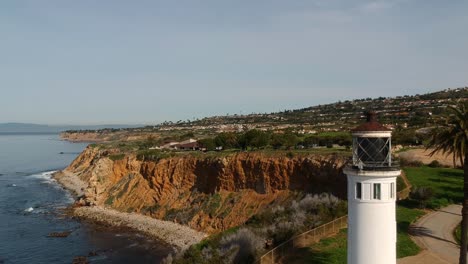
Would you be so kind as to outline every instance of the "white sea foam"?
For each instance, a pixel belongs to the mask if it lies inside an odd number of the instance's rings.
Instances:
[[[54,171],[47,171],[40,174],[42,175],[46,176],[45,175],[49,176],[53,176],[51,175],[53,174],[58,171],[56,170],[52,170]]]
[[[31,175],[31,177],[44,180],[42,182],[50,183],[55,182],[55,179],[52,178],[52,175],[56,172],[58,172],[55,170],[53,171],[48,171],[36,174]]]
[[[88,258],[91,262],[95,261],[104,260],[108,258],[106,255],[100,255],[96,256],[90,257]]]
[[[56,172],[58,171],[55,170],[53,171],[48,171],[40,173],[39,176],[41,178],[48,179],[48,180],[52,179],[52,175]]]
[[[127,248],[131,248],[139,245],[137,244],[139,243],[132,243],[134,244],[130,244]]]
[[[57,180],[53,178],[53,174],[57,172],[57,170],[52,170],[54,171],[47,171],[30,175],[30,177],[37,179],[39,179],[41,183],[44,183],[49,184],[54,188],[59,189],[63,189],[61,185],[57,182]],[[66,192],[64,201],[67,203],[73,203],[75,200],[70,192]]]

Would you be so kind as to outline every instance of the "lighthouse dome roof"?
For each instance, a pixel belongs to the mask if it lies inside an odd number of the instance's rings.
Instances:
[[[390,131],[392,130],[388,128],[381,124],[377,121],[377,113],[373,111],[370,111],[366,113],[367,117],[367,122],[366,122],[351,130],[353,132],[381,132]]]

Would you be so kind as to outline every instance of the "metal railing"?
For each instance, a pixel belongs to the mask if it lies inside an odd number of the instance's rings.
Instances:
[[[392,162],[386,161],[383,162],[379,161],[367,161],[363,162],[359,160],[358,162],[354,161],[352,158],[347,161],[347,165],[353,168],[353,169],[366,170],[376,171],[387,170],[399,170],[400,168],[400,164],[399,160],[393,160]]]
[[[257,263],[262,264],[271,264],[282,263],[285,257],[291,254],[295,249],[308,246],[308,245],[319,242],[321,239],[337,233],[340,230],[347,227],[347,222],[348,216],[346,215],[320,226],[301,234],[296,236],[285,242],[279,245],[263,255]]]

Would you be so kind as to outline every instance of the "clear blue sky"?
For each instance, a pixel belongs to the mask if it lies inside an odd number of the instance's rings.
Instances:
[[[28,122],[54,124],[149,123],[231,113],[272,112],[355,98],[415,94],[468,85],[468,1],[410,0],[355,1],[341,0],[278,0],[132,1],[77,0],[37,1],[10,0],[0,2],[0,122]]]

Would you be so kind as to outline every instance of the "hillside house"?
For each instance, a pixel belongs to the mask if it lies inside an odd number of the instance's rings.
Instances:
[[[198,144],[197,140],[193,139],[189,139],[181,142],[177,145],[178,149],[183,150],[199,150],[200,148],[199,144]]]
[[[179,142],[173,141],[174,142],[169,142],[159,147],[162,149],[181,150],[199,150],[200,148],[198,143],[197,140],[193,139],[189,139],[184,141]]]

